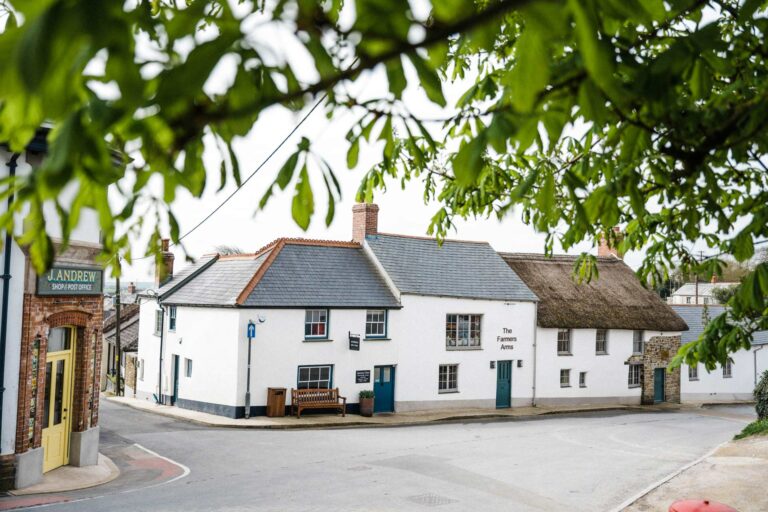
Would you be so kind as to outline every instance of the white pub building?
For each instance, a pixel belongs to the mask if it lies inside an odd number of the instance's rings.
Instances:
[[[653,382],[665,360],[672,356],[686,324],[659,298],[644,290],[629,268],[617,257],[601,258],[600,265],[616,269],[622,280],[610,287],[592,282],[590,303],[568,310],[577,316],[595,305],[600,310],[557,324],[557,316],[546,312],[562,306],[536,275],[542,261],[508,254],[500,255],[487,243],[446,240],[441,246],[433,239],[379,233],[377,205],[359,204],[353,207],[353,238],[347,242],[280,238],[251,255],[206,255],[142,299],[139,339],[137,397],[234,418],[266,414],[268,388],[338,388],[352,412],[356,412],[359,391],[374,390],[376,412],[478,407],[501,408],[546,403],[635,403],[658,400],[679,401],[679,373],[661,378],[667,382]],[[609,305],[619,299],[614,294],[598,301],[601,293],[619,294],[624,303],[621,315],[611,316]],[[570,285],[550,272],[556,291]],[[643,314],[629,314],[635,302]]]

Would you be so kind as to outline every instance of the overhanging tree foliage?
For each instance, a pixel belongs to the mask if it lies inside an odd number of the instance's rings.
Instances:
[[[167,211],[173,239],[180,237],[171,206],[179,188],[200,196],[208,178],[201,156],[207,143],[221,152],[220,184],[239,179],[239,166],[231,143],[258,125],[260,113],[273,106],[298,109],[325,93],[330,117],[349,110],[358,119],[349,135],[348,167],[355,168],[362,145],[381,149],[381,162],[365,174],[358,196],[366,201],[390,179],[422,182],[426,197],[442,203],[428,230],[443,237],[456,217],[521,214],[524,221],[547,235],[548,252],[556,240],[565,248],[604,235],[623,250],[644,250],[647,256],[639,272],[642,279],[662,280],[670,266],[678,264],[683,272],[720,273],[724,261],[719,256],[699,263],[688,251],[693,242],[703,241],[716,253],[743,261],[753,256],[755,243],[768,236],[768,168],[762,160],[767,145],[768,103],[765,1],[647,0],[445,0],[410,4],[405,0],[274,1],[261,5],[220,1],[187,1],[3,0],[7,27],[0,37],[0,137],[18,152],[45,119],[54,123],[49,154],[38,174],[4,185],[4,193],[16,192],[16,210],[30,206],[27,229],[22,238],[39,270],[50,264],[53,254],[41,214],[44,202],[56,202],[66,235],[85,206],[97,209],[106,238],[105,258],[127,250],[129,232],[118,236],[114,225],[138,215],[139,223]],[[711,369],[731,352],[749,346],[752,331],[768,328],[768,263],[760,263],[746,275],[724,314],[712,319],[701,341],[685,346],[676,362],[701,360]],[[262,206],[276,189],[293,188],[292,218],[305,229],[315,211],[309,173],[322,173],[330,204],[325,222],[331,222],[339,190],[334,171],[305,139],[280,171]],[[442,84],[461,77],[472,84],[442,120],[420,118],[401,99],[412,75],[431,103],[446,107]],[[256,37],[263,26],[282,28],[315,66],[309,76],[294,69],[281,43]],[[360,100],[353,84],[368,70],[384,71],[390,89],[384,97]],[[203,89],[215,67],[224,61],[234,68],[234,79],[227,90],[208,94]],[[121,211],[111,211],[106,190],[128,174],[136,180]],[[594,258],[583,254],[574,271],[583,279],[595,274]],[[163,178],[163,196],[149,198],[145,186],[152,176]],[[73,181],[79,187],[73,204],[58,204],[61,190]],[[617,240],[611,227],[624,225],[624,239]]]

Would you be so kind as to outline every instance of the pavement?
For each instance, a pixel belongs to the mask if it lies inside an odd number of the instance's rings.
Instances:
[[[22,489],[14,490],[9,494],[18,496],[45,493],[56,493],[88,488],[104,484],[113,480],[119,476],[120,472],[117,466],[106,456],[99,454],[98,461],[96,465],[82,467],[64,466],[48,472],[44,474],[42,482]]]
[[[519,419],[558,414],[570,414],[588,412],[633,411],[665,411],[699,407],[665,403],[652,406],[616,405],[580,405],[549,407],[544,406],[530,407],[518,407],[506,409],[473,408],[455,409],[438,409],[425,411],[399,412],[395,414],[377,414],[371,417],[365,417],[355,414],[342,415],[338,414],[306,414],[298,420],[295,416],[276,417],[272,418],[263,416],[235,419],[177,407],[157,404],[151,401],[127,397],[104,397],[110,401],[140,410],[202,425],[227,428],[270,429],[294,429],[411,426],[449,422],[476,420],[509,419]]]
[[[651,487],[730,439],[754,416],[749,406],[696,409],[613,410],[527,417],[490,417],[387,428],[344,428],[289,430],[225,428],[192,423],[123,406],[105,399],[101,404],[102,451],[121,469],[120,477],[102,486],[66,493],[9,498],[39,498],[38,505],[61,512],[222,511],[426,511],[437,506],[443,512],[513,510],[517,512],[540,511],[612,511],[622,504],[643,498]],[[138,468],[129,456],[150,459]],[[151,467],[162,462],[168,473]],[[66,500],[46,504],[54,495]],[[766,509],[745,508],[741,512]]]
[[[763,435],[725,443],[669,479],[657,486],[625,508],[624,512],[651,512],[666,510],[672,502],[682,499],[704,499],[726,504],[742,512],[768,510],[768,492],[766,487],[768,480],[768,436]]]

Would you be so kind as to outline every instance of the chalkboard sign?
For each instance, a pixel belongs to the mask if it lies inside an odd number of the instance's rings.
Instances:
[[[371,371],[369,370],[359,370],[357,371],[356,372],[356,383],[359,384],[366,383],[370,383],[371,377]]]
[[[349,336],[349,348],[350,350],[359,351],[360,349],[360,335],[358,334],[353,335],[350,331]]]

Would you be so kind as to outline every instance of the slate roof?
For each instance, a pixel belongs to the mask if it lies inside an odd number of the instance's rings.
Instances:
[[[702,297],[706,296],[711,297],[713,288],[728,287],[738,285],[736,282],[721,282],[715,283],[703,282],[698,284],[698,295]],[[696,296],[696,283],[686,283],[672,293],[673,296]]]
[[[374,266],[365,255],[361,247],[345,247],[314,245],[286,244],[253,290],[242,304],[246,306],[265,306],[296,307],[319,306],[352,307],[376,307],[399,308],[399,304]]]
[[[692,341],[697,340],[704,330],[706,323],[704,316],[704,305],[671,305],[672,309],[689,325],[689,331],[682,333],[682,342],[685,343]],[[708,318],[710,320],[724,312],[727,307],[719,305],[706,305]],[[768,331],[760,331],[754,334],[752,345],[768,345]]]
[[[401,293],[418,295],[497,300],[536,301],[536,296],[488,243],[445,240],[441,246],[434,239],[382,234],[366,236],[366,242]]]
[[[139,304],[121,306],[121,349],[127,352],[134,352],[138,350],[139,317]],[[104,321],[103,336],[105,342],[114,343],[116,338],[116,316],[114,314]]]
[[[576,256],[553,256],[549,258],[541,254],[524,254],[502,253],[501,255],[509,265],[540,299],[537,320],[539,326],[550,328],[589,328],[668,331],[683,331],[687,329],[686,323],[654,292],[644,287],[632,269],[616,257],[598,257],[597,264],[599,278],[579,284],[572,277]]]
[[[172,278],[161,286],[157,291],[158,295],[162,298],[192,277],[214,263],[219,257],[217,254],[210,255],[205,255],[198,259],[192,264],[182,269],[179,273],[175,274]]]
[[[164,304],[175,305],[228,307],[282,307],[289,308],[320,307],[353,308],[400,308],[399,304],[374,266],[367,258],[361,246],[355,243],[290,239],[278,239],[255,254],[231,256],[215,256],[214,261],[202,266],[198,265],[182,279],[173,286],[166,285],[161,299]]]

